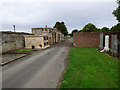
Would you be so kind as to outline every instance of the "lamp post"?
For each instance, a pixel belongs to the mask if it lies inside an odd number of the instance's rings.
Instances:
[[[14,29],[14,33],[15,31],[15,25],[13,25]]]

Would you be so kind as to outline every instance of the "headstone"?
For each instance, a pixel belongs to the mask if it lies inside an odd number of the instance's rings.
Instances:
[[[106,35],[105,38],[105,49],[104,47],[105,51],[109,51],[109,35]]]
[[[100,43],[99,48],[102,49],[103,49],[103,37],[104,39],[103,33],[100,33]]]
[[[117,35],[112,35],[111,50],[111,52],[113,56],[117,57],[118,55],[118,42]]]

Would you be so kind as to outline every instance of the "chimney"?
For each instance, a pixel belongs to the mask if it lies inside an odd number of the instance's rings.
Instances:
[[[15,25],[13,25],[14,29],[14,33],[15,31]]]
[[[47,24],[46,27],[47,29]]]

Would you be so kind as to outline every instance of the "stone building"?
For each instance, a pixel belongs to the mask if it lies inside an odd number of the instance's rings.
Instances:
[[[57,43],[61,41],[61,32],[56,29],[52,28],[45,27],[47,28],[32,28],[32,34],[34,35],[25,35],[25,48],[44,48],[48,47],[53,44]]]
[[[33,48],[31,49],[38,48],[44,48],[49,47],[48,42],[48,36],[46,35],[25,35],[25,48]]]
[[[61,41],[61,31],[58,31],[58,30],[54,28],[50,28],[46,27],[47,28],[32,28],[32,34],[37,35],[48,35],[48,44],[51,45],[55,43],[57,43]]]

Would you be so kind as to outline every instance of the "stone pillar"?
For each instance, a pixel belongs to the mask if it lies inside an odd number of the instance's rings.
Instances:
[[[103,49],[103,40],[104,36],[103,38],[103,33],[100,33],[100,41],[99,48],[102,49]]]
[[[113,56],[117,57],[118,55],[118,42],[117,35],[112,35],[111,50],[111,52]]]
[[[109,36],[107,34],[105,37],[105,49],[104,47],[105,51],[109,51]]]

